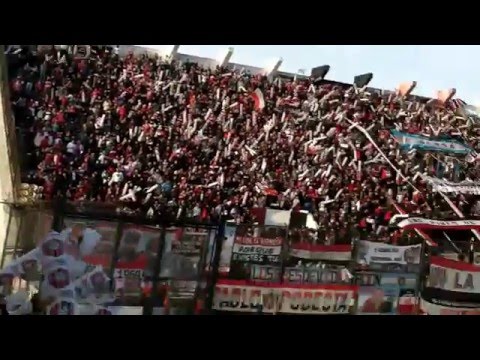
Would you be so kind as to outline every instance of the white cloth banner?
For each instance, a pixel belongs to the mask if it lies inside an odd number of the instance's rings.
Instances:
[[[263,313],[306,314],[306,315],[321,314],[348,314],[350,309],[354,302],[356,290],[356,286],[348,285],[293,285],[251,286],[242,281],[224,280],[220,280],[216,285],[213,305],[213,309],[223,311],[248,312],[258,312],[260,307]]]
[[[447,259],[440,257],[431,257],[430,272],[427,283],[427,287],[435,288],[449,291],[480,294],[480,267],[472,264]]]
[[[480,220],[446,220],[446,221],[412,217],[413,218],[404,219],[398,223],[398,227],[405,229],[414,229],[447,230],[465,230],[480,229]]]
[[[236,236],[234,242],[232,252],[232,260],[242,262],[267,263],[278,263],[280,260],[280,255],[282,251],[283,238],[266,238],[251,236]]]
[[[429,183],[432,187],[434,192],[454,193],[469,194],[480,195],[480,182],[468,181],[464,181],[456,183],[428,176],[423,176],[423,179]]]
[[[399,264],[403,265],[412,264],[420,264],[421,248],[421,244],[406,246],[398,246],[382,243],[371,242],[363,240],[359,242],[356,259],[358,264],[371,265],[372,263],[381,264]]]

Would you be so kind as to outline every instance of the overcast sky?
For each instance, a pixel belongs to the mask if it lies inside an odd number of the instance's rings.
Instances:
[[[266,67],[280,57],[284,58],[280,70],[294,72],[300,69],[306,69],[308,75],[311,68],[326,64],[332,66],[326,78],[351,83],[355,75],[368,72],[373,72],[374,76],[370,85],[377,88],[394,89],[400,82],[413,80],[417,81],[417,87],[414,93],[420,95],[431,97],[440,89],[456,88],[458,97],[471,104],[480,105],[480,88],[477,84],[480,80],[480,67],[474,64],[480,56],[480,46],[474,45],[435,45],[341,45],[337,46],[329,45],[182,45],[178,52],[213,58],[217,58],[231,46],[235,48],[231,61],[247,65]],[[167,51],[171,49],[172,45],[141,45],[149,47],[155,47]]]

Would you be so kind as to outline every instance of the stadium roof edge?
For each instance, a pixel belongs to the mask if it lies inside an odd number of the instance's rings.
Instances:
[[[150,54],[157,54],[161,56],[167,55],[166,53],[157,48],[151,48],[135,45],[109,45],[107,46],[117,47],[121,56],[131,52],[135,54],[145,53]],[[214,59],[189,54],[177,53],[174,58],[183,61],[189,60],[197,63],[203,66],[214,67],[218,65],[218,61]],[[243,68],[253,74],[265,73],[265,69],[259,67],[229,62],[227,67],[231,69],[235,68],[239,69]],[[276,74],[277,77],[288,79],[293,79],[295,76],[299,79],[304,79],[309,78],[309,76],[281,71],[279,70]],[[340,82],[339,81],[324,79],[321,83],[335,85],[345,88],[353,86],[352,84]],[[424,103],[428,102],[431,98],[412,94],[407,97],[409,101],[415,100]],[[386,89],[384,90],[377,88],[369,87],[367,91],[381,93],[385,91],[394,91]]]

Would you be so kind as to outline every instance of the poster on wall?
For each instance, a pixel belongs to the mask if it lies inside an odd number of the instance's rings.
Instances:
[[[216,284],[213,305],[213,310],[249,313],[258,312],[260,307],[263,313],[270,314],[299,314],[310,315],[333,314],[348,314],[354,302],[357,287],[353,285],[294,285],[268,284],[250,285],[243,281],[229,280],[222,279]]]
[[[128,224],[124,226],[117,254],[118,257],[114,267],[115,301],[120,305],[137,303],[141,296],[141,286],[145,270],[149,269],[155,261],[159,240],[159,229]],[[95,221],[86,221],[82,219],[65,219],[65,231],[70,241],[80,243],[80,251],[82,246],[90,247],[86,256],[79,256],[86,265],[85,273],[90,271],[101,264],[105,273],[109,276],[112,269],[114,258],[117,224],[113,222]],[[99,238],[93,245],[88,236],[94,232]]]
[[[358,242],[355,260],[358,267],[364,270],[370,270],[396,272],[419,272],[420,270],[422,245],[398,246],[382,243],[366,241],[363,240]]]
[[[367,273],[357,273],[355,277],[355,282],[359,287],[358,295],[357,314],[399,314],[403,315],[414,314],[417,308],[418,278],[415,274]]]
[[[236,279],[249,279],[250,265],[254,264],[269,266],[281,266],[282,258],[282,251],[286,236],[286,228],[275,226],[237,226],[235,236],[232,252],[230,267],[229,277]]]
[[[134,305],[139,303],[141,299],[145,274],[146,275],[152,274],[156,259],[159,247],[160,233],[159,229],[134,225],[124,225],[118,251],[114,274],[116,298],[116,305]]]
[[[88,248],[87,255],[81,256],[77,253],[77,257],[84,261],[87,265],[85,272],[92,270],[96,265],[102,265],[106,269],[110,269],[111,267],[115,245],[115,239],[117,227],[117,224],[113,222],[99,221],[90,221],[82,219],[77,219],[67,218],[64,222],[65,228],[62,232],[67,234],[67,240],[84,246]],[[89,235],[90,233],[99,235],[99,240],[94,242],[90,240]]]
[[[175,228],[167,229],[165,236],[165,240],[160,277],[170,279],[170,290],[178,296],[182,298],[194,296],[195,290],[197,289],[199,277],[201,274],[200,270],[204,268],[206,264],[206,257],[211,236],[212,231],[202,228],[187,227],[183,228]]]
[[[185,280],[190,279],[196,279],[198,275],[200,262],[205,248],[208,242],[209,234],[208,230],[197,228],[172,228],[166,230],[162,262],[161,277],[170,278],[176,278]]]

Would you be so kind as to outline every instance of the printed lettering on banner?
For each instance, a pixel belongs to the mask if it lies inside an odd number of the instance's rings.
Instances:
[[[262,265],[252,264],[250,267],[250,279],[253,281],[257,281],[272,282],[277,283],[280,281],[281,271],[281,267],[277,266],[266,266]]]
[[[414,229],[437,230],[463,230],[480,229],[480,220],[444,220],[446,221],[421,218],[415,217],[411,217],[403,220],[399,222],[397,226],[403,229]]]
[[[432,257],[430,268],[430,272],[428,277],[427,286],[430,287],[450,291],[476,294],[480,294],[480,267],[473,265],[461,263],[462,262],[435,257]]]
[[[422,176],[432,187],[433,191],[439,192],[450,193],[456,193],[467,194],[480,195],[480,182],[474,181],[464,181],[456,183],[445,180],[432,177],[428,176]]]
[[[232,252],[230,275],[231,278],[244,279],[249,278],[248,274],[251,264],[277,266],[281,265],[281,256],[286,234],[286,228],[271,226],[259,226],[255,227],[245,226],[237,226]]]
[[[388,244],[371,242],[362,240],[358,242],[358,246],[356,256],[356,264],[363,268],[373,270],[389,271],[412,272],[417,272],[420,268],[421,253],[422,245],[398,246]]]
[[[291,287],[287,285],[270,286],[266,287],[235,283],[235,281],[223,280],[216,284],[213,309],[223,311],[248,312],[257,312],[260,306],[264,313],[303,314],[313,315],[314,314],[348,314],[355,295],[356,287],[351,285],[322,285],[299,287]]]
[[[342,277],[342,269],[328,269],[300,267],[288,267],[284,269],[284,273],[283,282],[286,284],[335,284],[347,283],[348,279]]]

